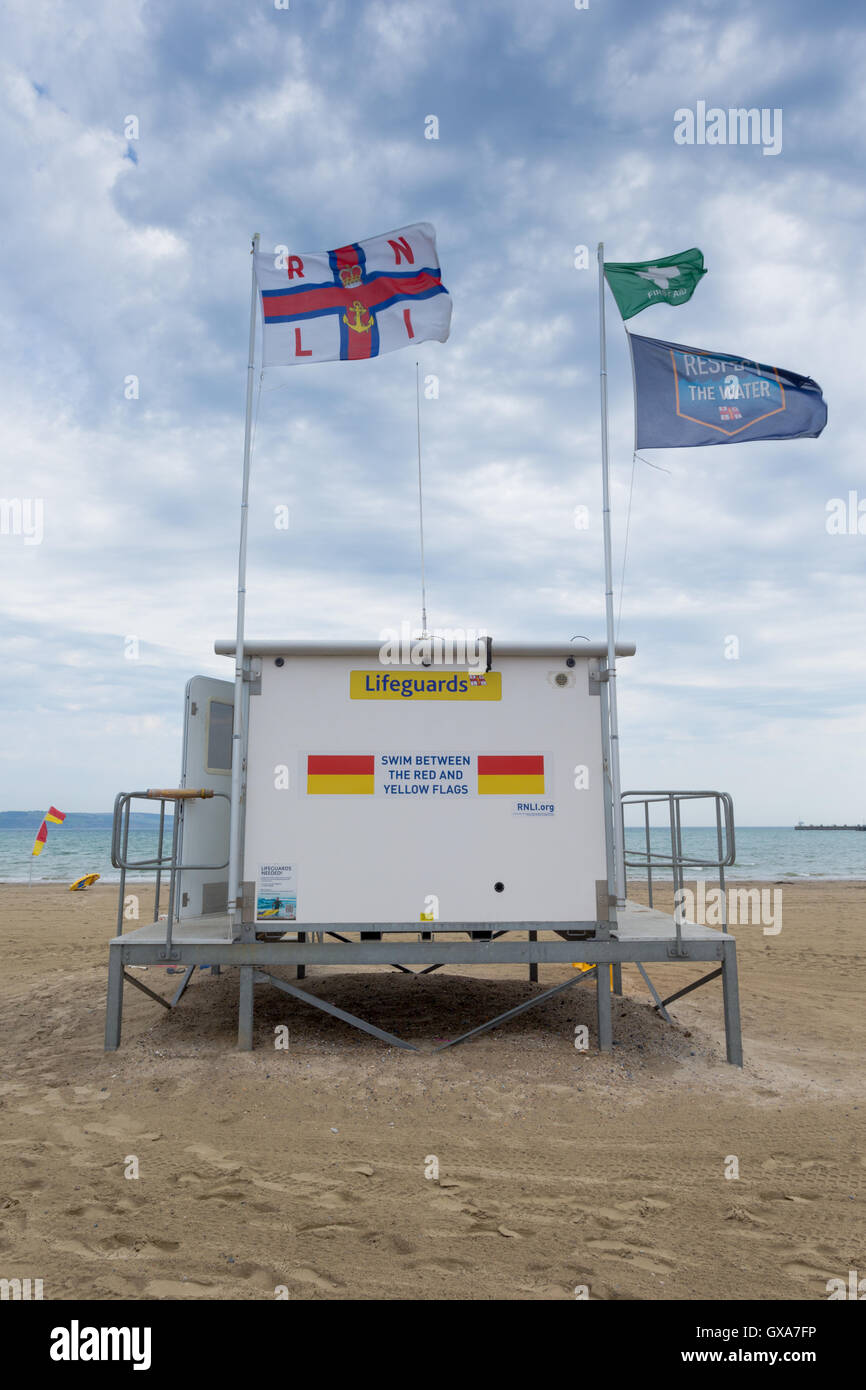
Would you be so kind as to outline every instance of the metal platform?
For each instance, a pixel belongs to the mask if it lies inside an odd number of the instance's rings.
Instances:
[[[275,924],[245,920],[235,926],[228,911],[182,916],[176,910],[179,873],[177,816],[172,826],[172,851],[164,851],[165,801],[211,795],[206,791],[123,793],[117,798],[112,843],[113,862],[121,869],[116,935],[110,943],[105,1048],[113,1051],[120,1046],[124,985],[129,983],[167,1010],[178,1006],[196,968],[233,966],[239,969],[238,1047],[248,1051],[253,1045],[254,985],[267,983],[302,1003],[331,1015],[401,1050],[419,1051],[408,1042],[267,971],[264,967],[294,968],[299,982],[310,967],[378,966],[408,974],[428,974],[447,966],[526,965],[530,983],[538,984],[539,965],[581,963],[586,967],[442,1045],[450,1047],[506,1022],[580,982],[595,977],[598,1045],[602,1052],[613,1048],[611,992],[621,993],[621,964],[636,965],[662,1018],[670,1022],[666,1005],[708,983],[721,979],[727,1058],[733,1065],[743,1065],[735,941],[723,919],[721,930],[685,921],[682,905],[673,917],[653,905],[653,873],[670,872],[676,900],[686,866],[712,868],[724,890],[724,867],[734,862],[733,810],[727,794],[710,792],[625,793],[622,802],[643,810],[645,848],[627,853],[628,866],[646,871],[649,906],[630,901],[616,908],[608,877],[609,918],[602,920],[548,921],[432,921],[419,928],[419,922],[307,922]],[[686,858],[682,848],[681,804],[711,797],[716,815],[718,853],[714,859]],[[138,795],[160,800],[159,843],[155,858],[130,865],[127,859],[130,802]],[[152,921],[123,933],[127,868],[150,869],[157,875]],[[645,967],[660,962],[690,965],[709,963],[714,968],[662,1000]],[[170,1000],[155,992],[127,968],[154,964],[181,966],[184,977]],[[669,814],[669,850],[652,845],[649,808],[661,804]],[[164,876],[169,880],[168,911],[160,917],[160,884]]]
[[[617,925],[610,924],[612,937],[621,942],[676,938],[676,927],[671,915],[629,900],[626,909],[620,910]],[[229,914],[225,912],[188,917],[175,923],[172,934],[173,945],[203,945],[233,941]],[[280,935],[289,937],[317,933],[348,933],[371,932],[418,935],[418,923],[370,923],[354,929],[343,923],[307,923],[291,927]],[[165,943],[165,923],[156,920],[113,939],[111,945]],[[544,930],[557,934],[563,931],[595,931],[599,924],[595,922],[559,922],[555,923],[508,923],[507,933]],[[485,931],[503,933],[503,923],[458,923],[436,922],[433,926],[436,935]],[[679,931],[686,942],[717,941],[721,933],[716,929],[685,922]],[[277,935],[260,925],[256,933],[260,937]],[[568,943],[573,956],[577,941]]]
[[[727,1058],[733,1065],[742,1065],[735,940],[730,934],[704,926],[677,922],[662,912],[629,901],[616,922],[510,923],[505,931],[501,923],[436,923],[432,940],[420,940],[417,923],[311,924],[300,924],[292,939],[231,939],[228,914],[212,914],[175,923],[170,952],[172,962],[187,968],[182,982],[172,1001],[161,998],[128,972],[127,966],[166,963],[166,925],[156,921],[114,938],[110,946],[105,1048],[112,1051],[120,1045],[124,983],[132,984],[166,1007],[174,1007],[180,1000],[196,966],[239,967],[238,1048],[252,1048],[255,984],[267,983],[296,998],[404,1050],[419,1050],[409,1043],[262,969],[266,966],[295,968],[300,980],[308,967],[375,965],[425,973],[444,966],[508,964],[529,966],[530,980],[537,981],[539,964],[571,964],[577,958],[592,967],[613,965],[615,983],[622,963],[637,964],[664,1018],[669,999],[661,1001],[643,966],[652,963],[713,963],[718,967],[677,993],[672,999],[716,978],[722,979]],[[451,1046],[498,1025],[589,977],[587,972],[578,972],[446,1044]],[[608,1052],[613,1044],[610,971],[596,969],[598,1048]],[[584,939],[563,940],[563,931],[582,934]],[[491,939],[478,940],[477,933],[487,931]],[[369,940],[370,933],[380,933],[382,939]]]

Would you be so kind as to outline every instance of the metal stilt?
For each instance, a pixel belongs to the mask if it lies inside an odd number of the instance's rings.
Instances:
[[[250,966],[241,966],[240,971],[239,999],[238,1008],[238,1049],[246,1052],[253,1049],[254,992],[254,968]]]
[[[109,952],[109,964],[104,1047],[106,1051],[117,1050],[121,1041],[124,969],[120,946],[111,946]]]
[[[725,1027],[727,1061],[733,1065],[743,1067],[743,1057],[736,952],[736,942],[732,939],[725,942],[722,966],[723,1000]]]
[[[613,1046],[612,1031],[612,1014],[610,973],[609,969],[602,967],[597,970],[596,986],[597,994],[597,1010],[598,1042],[599,1050],[603,1052],[610,1052]]]

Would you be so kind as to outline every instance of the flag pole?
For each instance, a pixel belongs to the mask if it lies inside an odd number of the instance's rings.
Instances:
[[[252,259],[250,321],[247,378],[243,470],[238,559],[235,673],[231,770],[228,907],[232,926],[237,927],[242,921],[241,877],[242,813],[241,807],[245,756],[243,717],[244,664],[244,644],[248,511],[250,473],[257,295],[255,258],[260,238],[257,232],[252,238],[251,255]]]
[[[421,417],[420,392],[420,363],[416,361],[416,414],[417,436],[418,478],[420,544],[421,574],[421,594],[422,640],[428,637],[427,624],[426,587],[422,479]]]
[[[608,685],[610,778],[611,788],[616,907],[624,907],[626,895],[619,753],[619,739],[616,688],[616,668],[610,497],[605,301],[604,246],[600,241],[597,248],[599,284],[600,382],[603,518]]]

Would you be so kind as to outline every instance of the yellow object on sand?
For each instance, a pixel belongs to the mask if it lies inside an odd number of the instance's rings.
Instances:
[[[573,962],[571,967],[585,973],[596,968],[592,964],[581,962]],[[613,989],[613,967],[612,964],[609,968],[610,972],[610,977],[611,989]]]
[[[70,886],[69,891],[79,891],[87,888],[101,877],[99,873],[90,873],[78,877]]]

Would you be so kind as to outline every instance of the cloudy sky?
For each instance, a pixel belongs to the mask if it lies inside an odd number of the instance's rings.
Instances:
[[[639,333],[750,356],[813,376],[824,388],[831,420],[821,439],[652,452],[633,467],[631,377],[619,315],[608,297],[617,606],[631,497],[620,632],[639,647],[620,672],[624,786],[716,786],[732,792],[740,824],[864,819],[865,535],[828,534],[827,502],[866,494],[862,440],[865,27],[857,5],[807,0],[588,0],[308,0],[186,0],[91,0],[85,5],[6,0],[2,51],[3,225],[0,497],[43,509],[41,544],[29,544],[8,507],[0,544],[3,726],[0,809],[108,810],[116,790],[177,781],[184,681],[195,671],[231,675],[211,643],[233,632],[251,238],[316,252],[421,220],[433,222],[454,311],[451,340],[420,347],[421,371],[439,377],[439,399],[423,401],[429,613],[434,626],[486,628],[496,638],[603,636],[596,278],[575,266],[575,247],[604,241],[609,260],[646,259],[700,246],[710,270],[687,307],[653,306],[630,324]],[[253,472],[247,633],[258,636],[370,636],[419,615],[413,353],[401,351],[373,361],[270,370],[263,381]],[[676,145],[673,112],[697,105],[782,109],[783,147]],[[273,528],[276,505],[290,507],[289,531]],[[574,530],[577,505],[590,508],[589,530]],[[427,116],[438,117],[439,139],[425,139]]]

